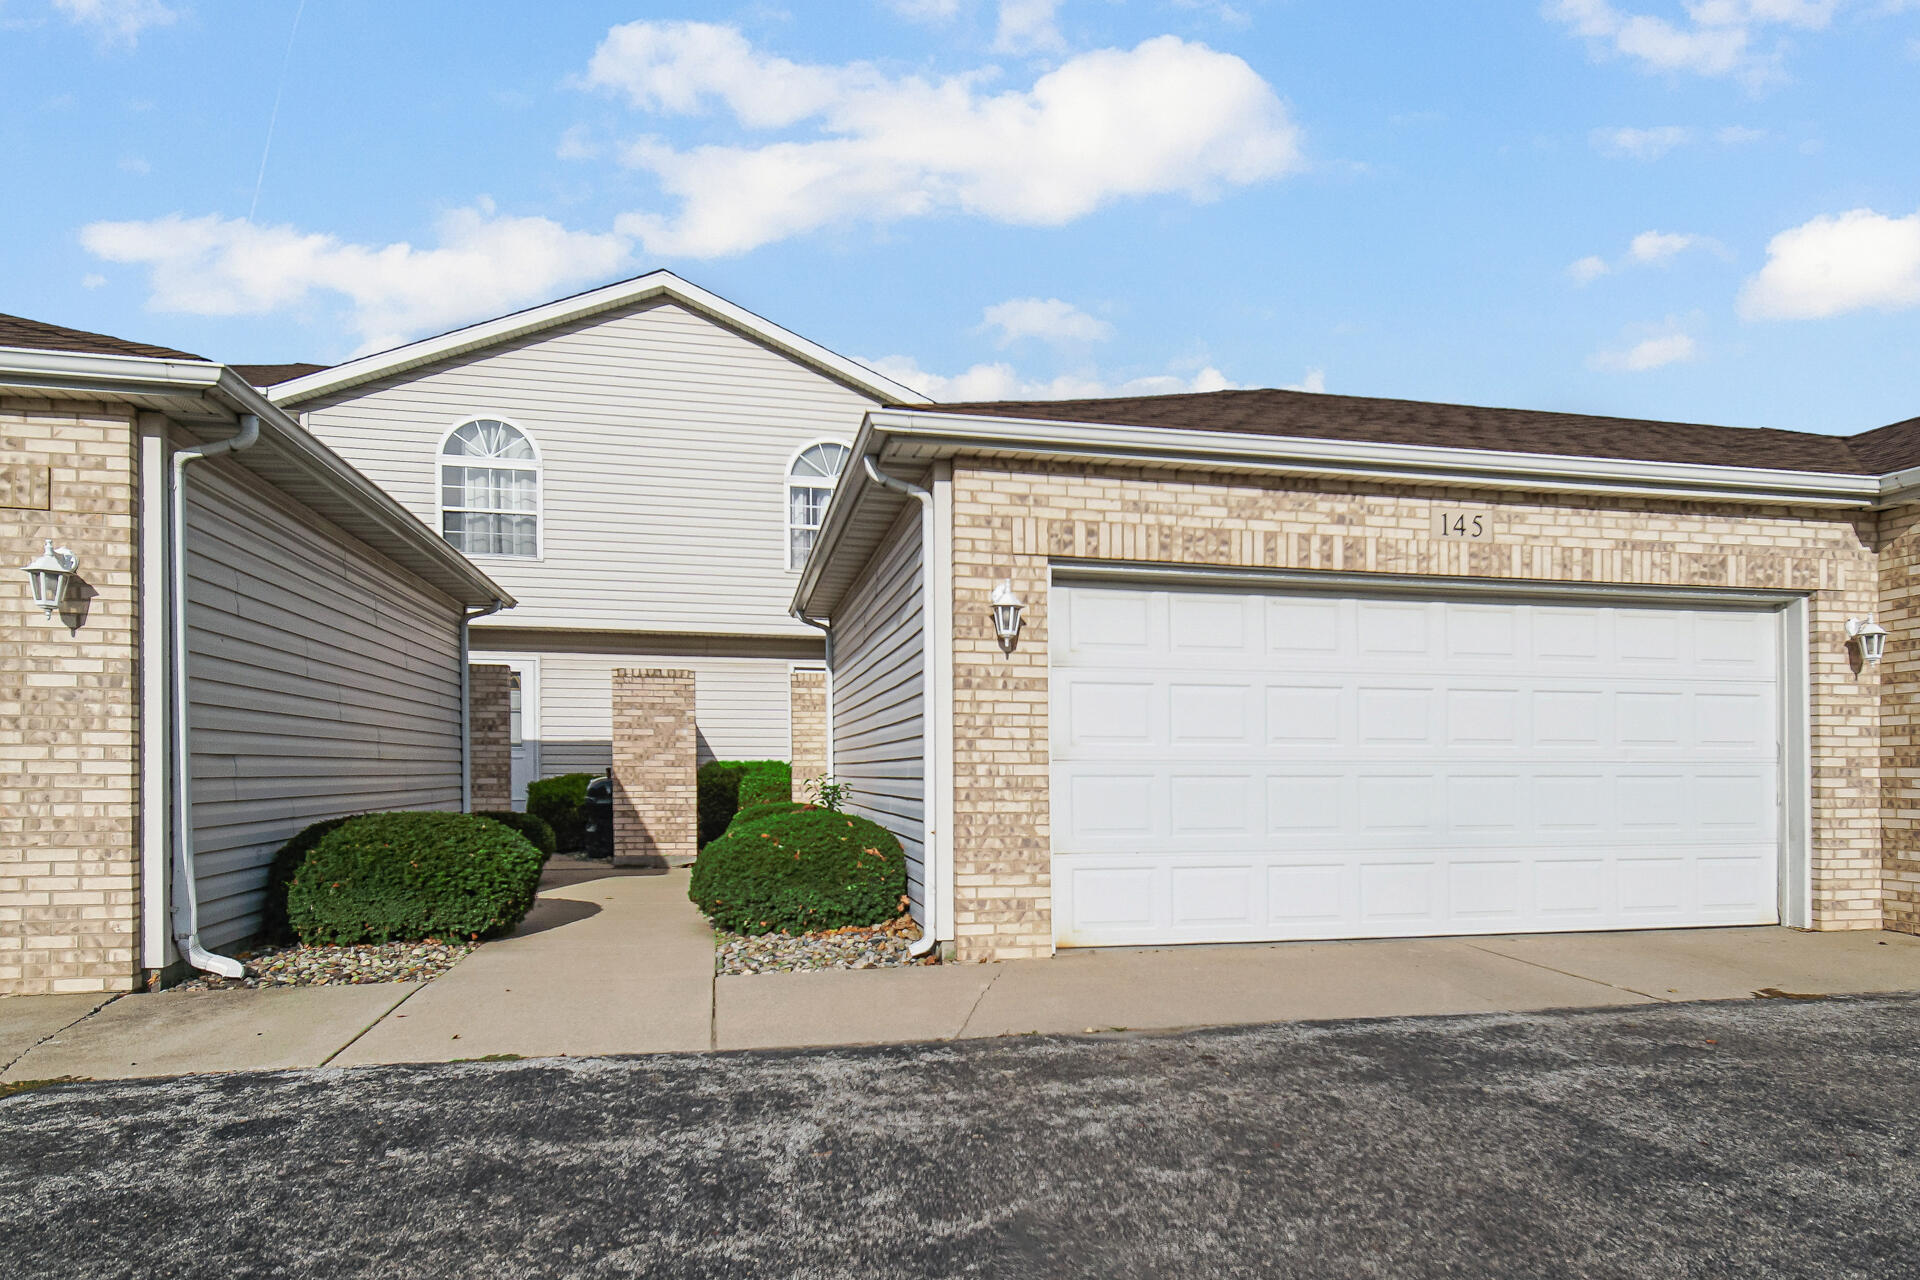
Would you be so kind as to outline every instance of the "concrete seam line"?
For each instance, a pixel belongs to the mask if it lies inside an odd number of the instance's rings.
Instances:
[[[1459,944],[1483,953],[1538,968],[1572,978],[1666,1003],[1677,1003],[1667,997],[1590,977],[1586,975],[1558,968],[1547,964],[1500,952],[1478,944],[1463,941]]]
[[[709,989],[709,1051],[717,1051],[717,972],[718,960],[716,947],[716,955],[708,973]]]
[[[125,993],[113,993],[78,1018],[55,1029],[35,1042],[10,1060],[0,1065],[0,1074],[10,1071],[36,1049],[56,1037],[86,1021],[110,1004],[121,998]]]
[[[392,1015],[397,1009],[430,984],[432,978],[418,983],[402,997],[319,1062],[316,1066],[325,1067],[354,1044],[371,1030]]]
[[[997,982],[1004,971],[996,971],[990,978],[974,1001],[962,1023],[950,1039],[956,1039],[963,1038],[985,996]]]

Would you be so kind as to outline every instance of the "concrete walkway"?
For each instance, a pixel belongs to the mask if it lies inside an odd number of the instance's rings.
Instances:
[[[246,1069],[904,1042],[1027,1034],[1167,1030],[1209,1025],[1656,1004],[1676,1001],[1920,990],[1920,937],[1874,932],[1808,934],[1779,927],[1068,952],[1048,960],[881,970],[714,977],[712,932],[686,899],[687,871],[638,874],[555,860],[534,911],[513,935],[484,946],[430,983],[171,993],[122,997],[0,998],[0,1081],[149,1076]]]

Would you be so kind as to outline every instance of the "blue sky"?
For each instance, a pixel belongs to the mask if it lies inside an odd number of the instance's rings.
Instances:
[[[0,132],[10,195],[0,206],[0,309],[245,362],[338,359],[660,266],[945,399],[1263,386],[1850,433],[1920,412],[1920,0],[1594,0],[1442,5],[1333,0],[875,0],[780,5],[387,3],[328,0],[0,0]]]

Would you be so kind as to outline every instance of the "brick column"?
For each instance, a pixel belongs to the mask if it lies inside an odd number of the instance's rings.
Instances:
[[[471,799],[473,811],[505,810],[512,808],[511,759],[511,668],[501,664],[474,664],[469,666],[469,760]]]
[[[685,866],[697,854],[696,735],[693,672],[683,670],[615,669],[612,687],[612,759],[615,866]]]
[[[807,800],[807,783],[829,772],[828,737],[827,675],[818,670],[793,670],[790,675],[790,750],[792,774],[792,799]]]

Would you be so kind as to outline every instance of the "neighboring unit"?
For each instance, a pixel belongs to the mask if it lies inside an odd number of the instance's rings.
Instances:
[[[836,769],[911,851],[915,913],[964,959],[1006,959],[1068,947],[1784,923],[1802,927],[1920,929],[1920,856],[1911,818],[1920,614],[1915,602],[1920,419],[1850,438],[1266,391],[894,409],[869,413],[793,605],[832,624]],[[1890,634],[1878,665],[1853,633],[1877,615]]]
[[[609,767],[613,672],[617,668],[668,667],[694,672],[698,758],[791,758],[790,679],[794,670],[822,668],[822,634],[787,613],[792,590],[863,413],[877,406],[920,402],[917,394],[663,271],[339,365],[248,367],[273,400],[506,586],[521,602],[512,615],[476,623],[476,659],[511,665],[520,695],[513,792],[519,804],[529,778]]]
[[[376,808],[461,808],[466,774],[464,630],[469,612],[511,606],[510,595],[226,367],[185,353],[0,315],[0,540],[21,565],[48,544],[72,555],[57,607],[37,608],[20,577],[0,623],[9,657],[0,674],[8,772],[0,788],[0,994],[127,990],[190,959],[201,968],[239,973],[218,951],[257,934],[268,861],[289,835],[318,819]]]

